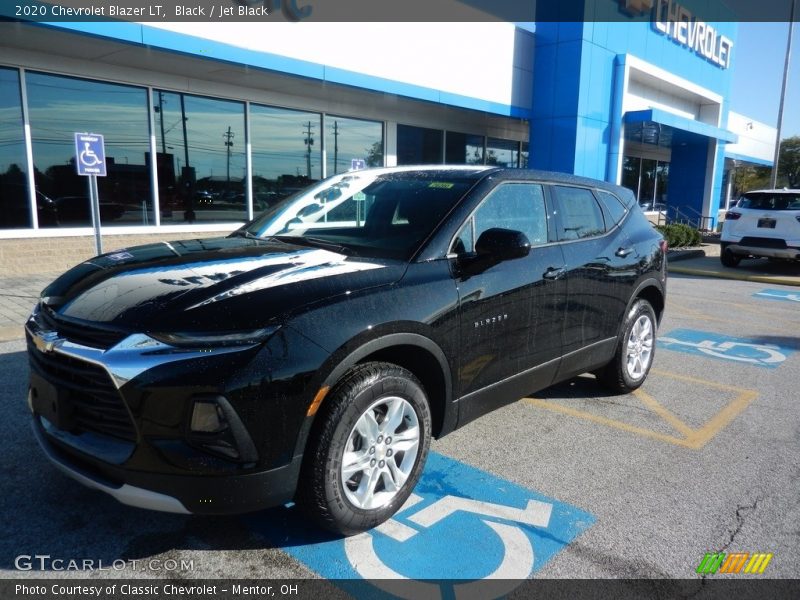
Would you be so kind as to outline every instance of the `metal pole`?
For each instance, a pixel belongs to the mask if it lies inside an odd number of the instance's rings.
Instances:
[[[99,196],[96,176],[91,175],[87,178],[89,179],[89,184],[92,224],[95,235],[95,244],[96,254],[99,255],[103,253],[102,244],[100,225]]]
[[[781,138],[781,134],[784,106],[792,46],[796,0],[792,0],[789,24],[789,29],[783,74],[781,93],[779,105],[775,148],[773,166],[771,177],[771,188],[777,188],[777,182],[779,166],[779,161]]]

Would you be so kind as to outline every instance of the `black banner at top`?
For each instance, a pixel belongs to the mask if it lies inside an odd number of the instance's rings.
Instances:
[[[4,0],[0,9],[0,19],[46,22],[123,21],[140,22],[263,22],[286,21],[347,22],[474,22],[503,21],[507,22],[608,21],[650,20],[654,15],[687,15],[707,22],[790,21],[793,0],[565,0],[211,0]],[[800,19],[799,8],[794,11],[794,20]]]

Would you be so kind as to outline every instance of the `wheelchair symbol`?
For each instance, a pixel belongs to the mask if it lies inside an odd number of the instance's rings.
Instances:
[[[482,579],[454,585],[455,599],[481,597],[491,594],[495,598],[509,593],[519,586],[519,580],[527,579],[533,570],[534,562],[534,550],[529,538],[522,529],[517,526],[480,518],[481,522],[490,528],[500,539],[503,545],[503,559],[496,569]],[[439,585],[422,581],[411,581],[384,563],[375,551],[373,533],[365,532],[345,540],[345,553],[352,567],[365,579],[369,580],[380,589],[398,597],[416,600],[425,599],[438,600],[442,598],[442,590]],[[458,511],[469,512],[484,517],[497,518],[543,528],[548,528],[553,507],[551,503],[529,500],[525,509],[516,508],[449,495],[441,498],[408,518],[413,523],[427,529]],[[401,543],[423,532],[391,518],[374,530]],[[398,514],[405,512],[424,499],[413,493]]]
[[[80,152],[79,157],[82,164],[87,167],[91,167],[96,166],[103,163],[102,162],[91,147],[90,142],[84,142],[84,150]]]
[[[703,340],[699,342],[686,341],[668,337],[660,337],[659,341],[668,346],[672,344],[690,347],[701,353],[719,358],[758,365],[776,366],[786,360],[787,356],[781,352],[778,346],[734,341],[716,342],[709,340]]]

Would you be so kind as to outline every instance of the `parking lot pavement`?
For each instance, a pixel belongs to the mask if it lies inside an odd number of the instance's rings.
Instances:
[[[743,259],[737,267],[733,268],[723,266],[718,257],[707,254],[703,257],[697,257],[670,263],[668,268],[671,274],[679,274],[728,279],[793,286],[800,286],[800,263],[777,261],[773,262],[766,259]]]
[[[27,370],[22,341],[0,344],[0,400],[5,417],[0,424],[0,467],[7,491],[0,500],[7,532],[0,541],[0,577],[20,577],[15,564],[19,555],[47,554],[54,558],[120,561],[121,570],[91,571],[30,570],[23,577],[111,577],[233,578],[322,577],[339,579],[374,578],[458,579],[465,585],[494,574],[511,581],[519,577],[560,578],[700,578],[696,571],[707,553],[773,554],[763,574],[705,574],[706,578],[768,577],[795,578],[800,574],[800,506],[797,501],[800,472],[800,414],[796,406],[800,377],[800,320],[794,288],[759,283],[674,276],[670,279],[667,312],[661,327],[653,371],[642,389],[632,394],[615,397],[604,392],[589,375],[541,391],[486,416],[434,443],[432,458],[410,501],[388,525],[345,541],[313,530],[290,505],[242,517],[202,518],[154,513],[126,507],[59,474],[41,455],[30,432],[24,398]],[[192,566],[165,573],[149,564],[164,565],[170,559]]]

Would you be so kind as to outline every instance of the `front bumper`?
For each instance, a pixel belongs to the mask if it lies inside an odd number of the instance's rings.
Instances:
[[[48,459],[61,471],[87,487],[107,493],[123,504],[135,507],[181,514],[236,514],[255,511],[289,502],[293,496],[302,460],[300,455],[286,466],[262,472],[222,476],[197,475],[193,476],[130,471],[76,452],[47,434],[41,417],[34,415],[32,426],[36,438]]]
[[[227,393],[249,419],[249,428],[262,422],[275,423],[269,412],[275,405],[254,382],[260,381],[260,369],[252,365],[259,352],[258,345],[220,348],[198,351],[177,349],[137,333],[107,349],[85,346],[57,336],[33,316],[26,325],[31,367],[31,383],[28,402],[33,413],[34,434],[48,457],[61,471],[87,486],[107,493],[126,505],[175,513],[230,514],[254,511],[290,501],[296,488],[302,457],[291,454],[291,446],[271,427],[269,437],[257,430],[255,439],[235,414],[227,431],[234,432],[240,457],[231,459],[209,453],[187,433],[191,409],[197,398],[219,397]],[[294,440],[291,428],[285,426],[286,439]],[[224,382],[238,378],[231,391]],[[256,451],[252,439],[263,443]],[[241,390],[251,390],[246,397]]]

